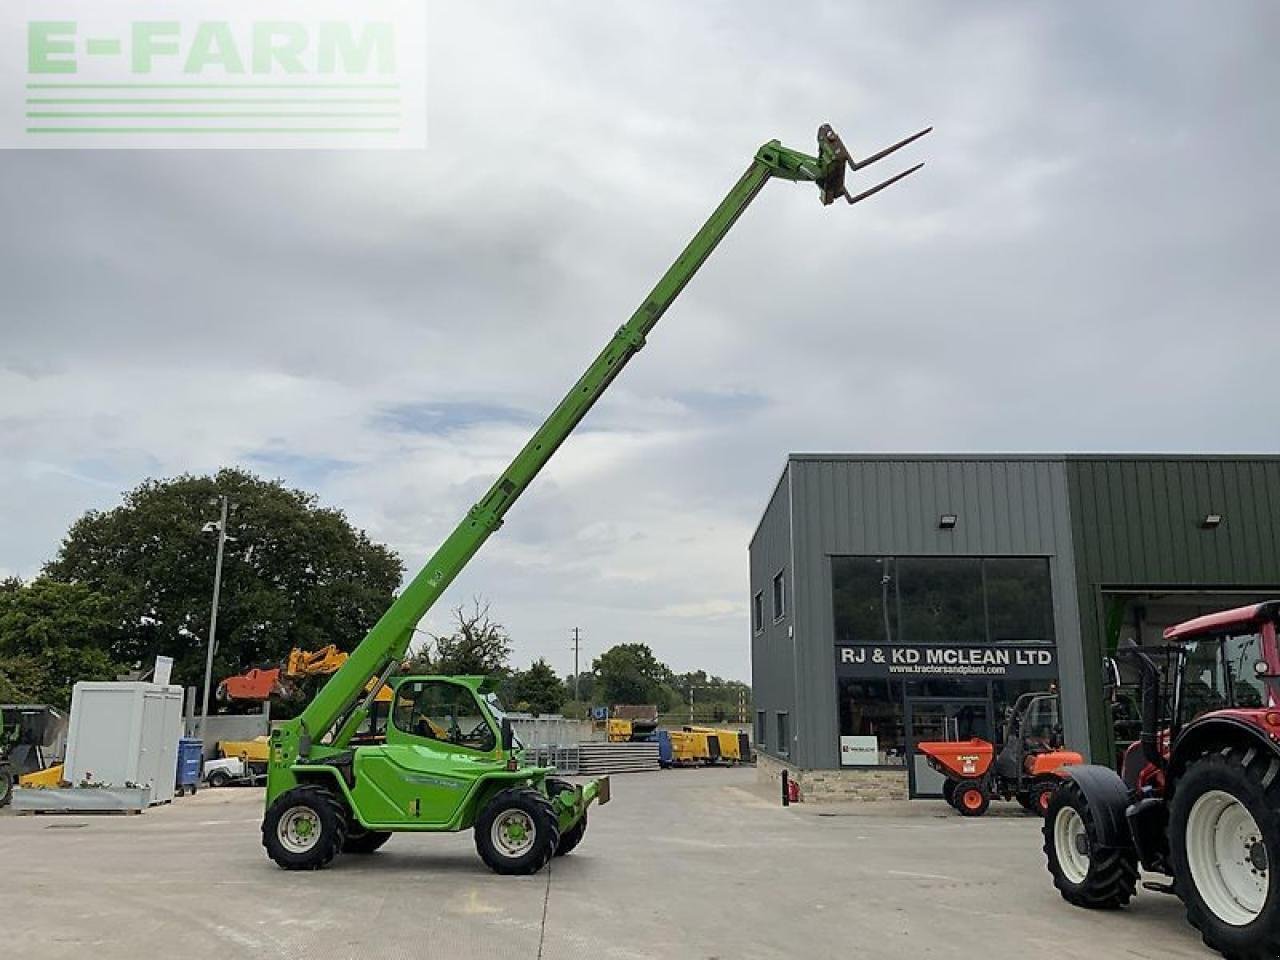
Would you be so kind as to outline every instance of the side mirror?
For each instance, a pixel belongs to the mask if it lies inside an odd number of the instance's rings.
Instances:
[[[503,718],[501,725],[501,748],[503,752],[508,753],[512,750],[514,742],[514,733],[512,724],[510,718]]]
[[[1118,662],[1113,658],[1107,657],[1103,663],[1103,691],[1114,703],[1121,685],[1121,676]]]

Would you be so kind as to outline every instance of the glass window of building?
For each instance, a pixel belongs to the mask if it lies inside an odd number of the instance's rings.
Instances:
[[[764,747],[766,744],[766,715],[765,711],[756,711],[756,718],[755,729],[756,747]]]
[[[774,576],[772,585],[773,597],[773,617],[775,621],[782,619],[785,615],[786,611],[785,580],[785,571],[780,571]]]
[[[762,631],[764,626],[764,603],[763,592],[757,592],[753,598],[752,616],[753,618],[753,630],[758,633]]]
[[[778,712],[776,716],[777,740],[776,749],[780,755],[785,756],[789,754],[790,737],[789,730],[789,714],[786,712]]]
[[[1054,637],[1049,562],[1047,558],[912,557],[842,557],[831,557],[835,640],[842,644],[980,644],[1053,643]]]

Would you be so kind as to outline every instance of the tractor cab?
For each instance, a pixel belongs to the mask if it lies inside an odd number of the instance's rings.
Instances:
[[[1033,757],[1052,753],[1062,747],[1062,730],[1058,695],[1053,692],[1042,691],[1023,694],[1007,710],[1002,730],[1003,740],[995,761],[996,772],[999,776],[1017,780],[1029,774],[1028,763]]]

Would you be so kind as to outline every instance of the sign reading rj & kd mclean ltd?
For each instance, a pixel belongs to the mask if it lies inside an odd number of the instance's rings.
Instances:
[[[1052,678],[1057,674],[1056,651],[1053,647],[1041,645],[1029,646],[887,645],[841,645],[836,647],[837,673],[842,676],[861,677],[879,677],[900,676],[905,679],[933,676],[1026,679]]]

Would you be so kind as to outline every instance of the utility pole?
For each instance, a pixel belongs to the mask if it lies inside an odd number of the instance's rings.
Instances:
[[[580,704],[580,673],[579,662],[580,640],[580,632],[578,627],[573,627],[573,634],[574,656],[574,701]]]
[[[691,726],[694,722],[695,690],[696,688],[692,685],[690,685],[689,692],[689,720]]]
[[[215,650],[217,619],[220,596],[220,591],[229,504],[227,495],[222,495],[220,499],[221,503],[220,518],[217,528],[218,536],[207,655],[203,692],[203,705],[200,729],[202,736],[205,732],[207,718],[209,714],[212,674]]]

